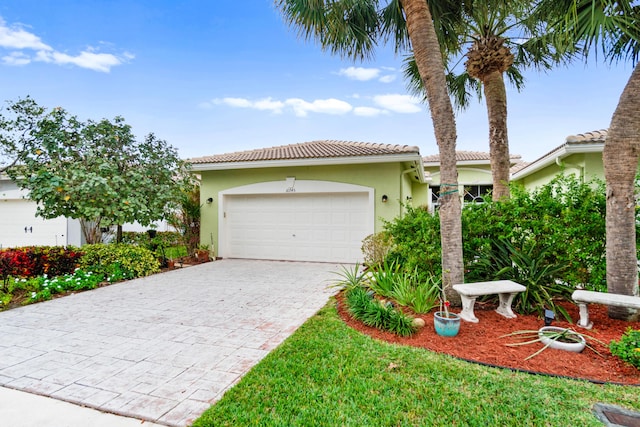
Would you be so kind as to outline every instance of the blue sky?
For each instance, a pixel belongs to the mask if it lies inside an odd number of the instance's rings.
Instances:
[[[380,46],[374,61],[357,64],[325,53],[316,44],[299,39],[295,30],[287,27],[270,0],[247,0],[239,8],[237,2],[138,0],[4,0],[0,5],[0,101],[13,100],[30,95],[41,105],[51,108],[60,106],[83,119],[98,119],[123,116],[139,137],[151,132],[173,144],[184,158],[325,139],[416,145],[424,156],[438,152],[427,107],[409,96],[402,75],[402,57],[396,57],[391,46]],[[564,142],[567,135],[607,128],[619,97],[633,69],[630,63],[609,65],[604,62],[560,68],[544,74],[533,71],[526,72],[526,88],[520,93],[508,88],[510,153],[522,155],[524,160],[532,161]],[[471,109],[457,113],[458,150],[488,151],[486,110],[484,104],[473,100]]]

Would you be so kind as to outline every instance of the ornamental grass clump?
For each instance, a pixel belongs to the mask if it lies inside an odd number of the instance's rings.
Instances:
[[[404,336],[412,335],[416,329],[413,324],[413,319],[396,307],[389,301],[375,299],[374,294],[361,287],[353,289],[346,294],[346,298],[348,310],[353,317],[363,322],[365,325],[392,332],[399,335]]]

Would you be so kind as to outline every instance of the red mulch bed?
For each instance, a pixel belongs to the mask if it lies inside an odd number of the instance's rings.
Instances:
[[[426,325],[411,337],[402,337],[367,326],[348,315],[341,292],[337,296],[338,304],[338,312],[347,325],[374,338],[391,343],[425,348],[432,351],[475,362],[525,371],[583,379],[595,382],[617,383],[628,385],[640,385],[640,370],[611,355],[608,348],[596,343],[593,344],[601,356],[586,348],[581,354],[548,348],[528,361],[524,359],[544,346],[539,343],[515,347],[506,346],[507,343],[518,342],[514,337],[501,338],[501,336],[520,330],[538,330],[545,323],[535,315],[518,315],[518,319],[508,319],[494,312],[495,306],[476,302],[474,312],[480,323],[462,322],[459,334],[455,337],[442,337],[436,334],[433,325],[433,314],[417,315],[425,321]],[[591,304],[589,308],[590,318],[594,324],[593,329],[587,330],[557,318],[551,325],[572,328],[608,344],[612,339],[619,340],[627,328],[640,329],[640,322],[627,322],[608,318],[606,306]],[[578,309],[576,305],[569,303],[561,303],[575,322],[579,319]]]

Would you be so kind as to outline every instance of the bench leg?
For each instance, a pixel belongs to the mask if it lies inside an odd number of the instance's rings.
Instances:
[[[593,323],[589,321],[588,305],[585,303],[577,303],[577,304],[579,308],[580,315],[580,319],[577,324],[579,324],[577,325],[586,329],[591,329],[593,325]]]
[[[516,293],[499,293],[499,299],[500,301],[499,306],[496,310],[497,313],[507,318],[516,318],[517,316],[512,310],[511,305]]]
[[[474,306],[476,297],[469,297],[461,294],[462,310],[459,315],[463,320],[474,323],[478,323],[479,321],[474,314]]]

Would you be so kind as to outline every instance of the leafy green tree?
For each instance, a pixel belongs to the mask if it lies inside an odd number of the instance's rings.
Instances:
[[[306,39],[315,39],[326,50],[352,60],[362,60],[372,57],[377,46],[390,40],[394,43],[396,52],[412,52],[416,60],[417,69],[424,85],[440,154],[442,187],[448,189],[441,194],[441,206],[439,210],[441,225],[443,283],[451,300],[459,303],[459,297],[450,284],[463,282],[464,272],[462,255],[461,212],[461,203],[457,193],[458,186],[455,151],[457,137],[454,113],[447,91],[444,66],[438,37],[435,29],[436,25],[448,25],[450,18],[460,15],[460,2],[449,0],[432,1],[418,0],[320,0],[311,2],[306,0],[275,0],[276,7],[280,10],[285,20]],[[453,31],[445,34],[454,35]]]
[[[35,103],[32,98],[28,97],[17,102],[9,103],[3,107],[0,117],[0,173],[3,173],[20,162],[20,156],[24,153],[35,151],[37,143],[35,134],[37,130],[35,124],[45,116],[46,110]]]
[[[181,161],[175,148],[151,134],[147,135],[143,141],[137,141],[123,118],[117,117],[112,121],[107,120],[82,122],[60,107],[47,112],[36,107],[30,98],[10,105],[11,111],[18,111],[13,120],[3,117],[0,122],[9,125],[0,129],[3,137],[0,141],[28,140],[21,148],[14,143],[13,157],[17,160],[7,170],[8,175],[23,189],[28,190],[30,199],[38,202],[37,214],[45,218],[64,216],[80,220],[85,239],[89,244],[101,241],[101,228],[133,222],[146,226],[157,220],[165,219],[180,197],[183,183],[189,176],[185,164]],[[27,134],[15,135],[16,128],[28,129]]]
[[[635,186],[639,155],[638,144],[640,140],[640,67],[638,60],[640,49],[640,6],[636,0],[541,0],[536,13],[538,19],[547,23],[547,28],[559,48],[580,53],[585,60],[600,51],[610,61],[629,59],[635,63],[635,67],[621,95],[617,106],[612,116],[604,148],[603,159],[606,184],[606,240],[607,286],[609,292],[627,295],[638,295],[638,276],[636,246],[636,209]],[[609,307],[609,317],[627,319],[634,313],[630,310],[619,307]]]

